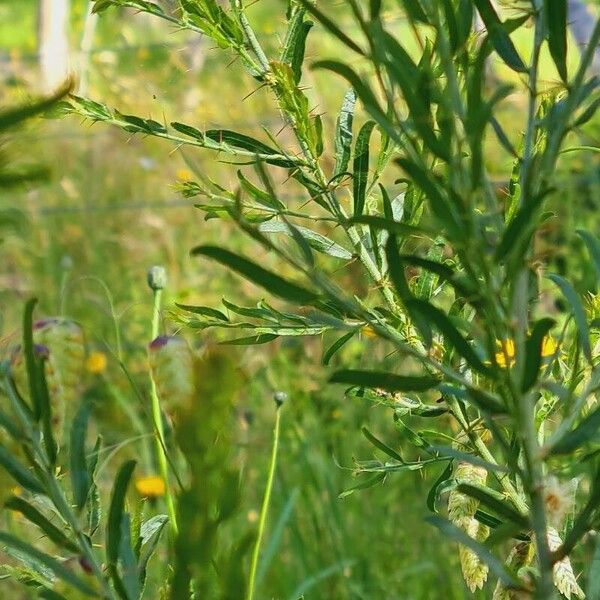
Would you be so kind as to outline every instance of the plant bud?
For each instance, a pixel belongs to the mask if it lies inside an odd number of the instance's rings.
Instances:
[[[192,351],[184,338],[177,336],[159,336],[150,343],[148,352],[152,377],[157,388],[159,398],[164,402],[173,405],[189,404],[193,399],[195,390],[194,379],[194,363]]]
[[[278,391],[274,393],[273,398],[278,408],[287,401],[288,397],[287,393],[282,391]]]
[[[154,291],[162,290],[166,287],[167,279],[166,269],[161,266],[153,266],[148,270],[147,275],[147,281],[150,288]]]
[[[76,399],[84,369],[85,349],[83,331],[78,324],[70,320],[62,318],[48,318],[36,322],[33,326],[33,336],[35,344],[41,344],[49,349],[49,358],[47,363],[55,374],[58,387],[50,392],[53,400],[63,402],[67,405],[71,405]]]

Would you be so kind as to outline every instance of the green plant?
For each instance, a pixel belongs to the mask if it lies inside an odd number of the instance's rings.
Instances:
[[[284,336],[340,335],[323,355],[327,364],[351,338],[367,328],[387,343],[399,358],[397,371],[347,369],[335,372],[330,381],[349,386],[349,395],[370,398],[390,409],[400,437],[415,447],[409,459],[368,431],[364,433],[386,460],[358,462],[356,471],[369,478],[358,485],[365,488],[398,471],[445,467],[428,497],[428,507],[437,514],[442,493],[450,494],[450,520],[434,514],[427,520],[462,546],[463,570],[470,588],[481,586],[488,568],[497,578],[496,599],[524,591],[544,600],[556,594],[582,595],[569,560],[599,523],[598,500],[600,486],[597,444],[600,414],[595,395],[599,386],[597,318],[590,318],[575,287],[566,278],[547,273],[536,253],[537,234],[548,219],[554,177],[569,136],[593,117],[599,104],[596,79],[585,77],[600,37],[598,25],[575,73],[567,72],[567,1],[513,1],[511,18],[503,20],[488,0],[426,0],[370,1],[367,7],[350,0],[344,10],[353,17],[363,37],[349,37],[324,10],[307,0],[288,2],[288,31],[278,57],[268,57],[252,29],[244,3],[234,0],[227,11],[214,0],[181,0],[178,13],[165,12],[158,4],[139,0],[97,0],[96,10],[127,5],[207,36],[240,60],[255,80],[270,91],[296,144],[284,148],[271,133],[269,144],[227,129],[203,131],[181,122],[164,123],[124,114],[92,100],[72,97],[64,109],[138,133],[221,153],[254,166],[257,184],[240,168],[238,189],[228,190],[204,175],[182,186],[185,196],[205,195],[207,217],[230,218],[276,261],[278,273],[224,248],[204,245],[192,250],[192,255],[215,260],[301,310],[290,312],[262,301],[254,308],[223,302],[239,320],[211,307],[180,306],[179,320],[194,329],[220,328],[245,331],[235,344],[265,343]],[[369,69],[370,76],[359,75],[347,62],[319,60],[311,67],[339,75],[350,84],[332,137],[333,165],[325,151],[324,126],[303,88],[304,54],[312,16]],[[527,101],[522,140],[511,140],[494,115],[515,86],[486,87],[485,68],[492,55],[514,72]],[[500,197],[486,174],[487,131],[492,132],[513,162],[505,195]],[[420,49],[411,55],[387,26],[385,9],[404,11]],[[348,291],[349,281],[332,268],[334,260],[360,263],[375,292]],[[545,92],[539,81],[540,56],[546,43],[561,81]],[[509,36],[532,23],[530,60],[524,61]],[[600,275],[600,241],[590,233],[580,232],[592,259],[586,269]],[[281,168],[287,172],[290,188],[306,194],[298,204],[284,199],[274,178]],[[569,307],[566,315],[555,315],[541,300],[559,291]],[[357,99],[369,115],[354,140],[353,123]],[[471,22],[477,9],[485,25],[485,34],[476,37]],[[574,498],[563,480],[584,478]],[[589,594],[598,593],[597,570],[589,570]],[[401,174],[393,194],[386,173]],[[373,132],[381,136],[376,153]]]
[[[96,478],[103,438],[98,437],[91,452],[87,445],[88,428],[92,407],[85,399],[69,425],[68,455],[63,452],[56,435],[54,415],[57,405],[56,395],[49,390],[48,363],[55,348],[34,344],[32,316],[36,301],[32,300],[27,304],[24,315],[22,352],[26,374],[25,385],[16,386],[15,372],[3,363],[2,391],[10,403],[0,414],[4,440],[0,446],[0,463],[21,488],[4,503],[7,509],[19,513],[45,536],[53,549],[53,555],[9,533],[0,532],[0,538],[7,553],[19,561],[21,566],[12,570],[14,576],[37,591],[39,597],[51,598],[82,597],[127,598],[139,597],[144,586],[147,564],[156,547],[167,520],[165,515],[157,515],[135,528],[125,505],[127,490],[135,468],[135,460],[123,464],[116,477],[107,514],[104,519]],[[95,548],[100,540],[105,563]],[[58,553],[67,554],[69,558],[63,561],[56,557]],[[67,456],[70,464],[63,464]]]

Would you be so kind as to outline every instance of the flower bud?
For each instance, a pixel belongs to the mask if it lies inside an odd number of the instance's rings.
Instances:
[[[278,391],[274,393],[273,398],[278,408],[285,402],[287,401],[288,397],[287,393],[283,391]]]
[[[57,390],[50,390],[51,399],[71,405],[76,399],[84,369],[85,349],[83,332],[80,326],[73,321],[62,318],[47,318],[34,323],[33,328],[34,343],[44,345],[49,351],[48,365],[55,374],[57,382]]]
[[[150,343],[148,352],[152,377],[155,383],[159,397],[162,401],[171,405],[178,405],[191,403],[195,393],[194,377],[194,363],[192,351],[184,338],[177,336],[159,336]]]
[[[167,279],[166,269],[161,266],[153,266],[148,270],[147,275],[147,281],[150,288],[154,291],[162,290],[166,287]]]

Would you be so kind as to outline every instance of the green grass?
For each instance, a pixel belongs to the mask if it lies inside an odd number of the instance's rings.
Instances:
[[[405,474],[387,478],[384,484],[340,499],[339,494],[356,483],[351,473],[354,458],[372,458],[373,448],[361,435],[363,425],[400,450],[401,442],[384,410],[344,397],[343,389],[325,386],[326,371],[320,366],[321,339],[302,345],[295,341],[276,343],[268,347],[231,350],[244,385],[235,409],[236,458],[243,473],[243,502],[236,519],[245,526],[254,520],[259,509],[267,467],[273,415],[271,393],[283,389],[291,397],[282,419],[281,448],[256,597],[293,600],[304,593],[306,598],[411,600],[466,598],[455,547],[441,539],[422,521],[425,511],[421,501],[438,473]],[[145,285],[146,268],[154,264],[166,265],[170,280],[165,304],[172,306],[175,301],[215,305],[224,293],[242,302],[256,291],[223,271],[188,257],[188,250],[196,244],[227,239],[230,249],[246,244],[232,227],[203,221],[203,213],[180,202],[173,185],[185,163],[181,154],[164,143],[136,138],[98,126],[82,125],[72,118],[61,122],[37,123],[14,138],[14,150],[48,164],[53,175],[43,186],[0,196],[0,206],[18,205],[28,217],[28,227],[22,235],[9,234],[2,244],[0,349],[6,354],[17,341],[22,304],[29,295],[39,295],[43,314],[64,312],[84,324],[89,347],[111,354],[115,351],[114,325],[103,283],[109,290],[119,318],[127,364],[138,382],[146,375],[147,324],[153,307]],[[173,46],[136,47],[155,42],[179,43],[182,37],[163,26],[152,26],[149,32],[132,18],[122,23],[111,14],[100,25],[97,46],[108,48],[93,53],[90,95],[119,107],[121,111],[195,123],[199,126],[234,124],[241,131],[256,131],[258,120],[277,132],[278,115],[269,108],[265,93],[241,75],[239,68],[211,50],[201,73],[189,73],[185,58]],[[139,452],[128,418],[111,395],[108,383],[133,404],[132,394],[115,360],[111,360],[104,380],[87,375],[84,393],[97,400],[96,425],[109,444],[130,440],[107,463],[101,480],[106,494],[119,462]],[[0,3],[0,39],[3,47],[31,53],[35,48],[33,2]],[[572,202],[589,201],[589,220],[597,222],[597,156],[571,158],[567,167],[586,179],[583,189],[568,178],[557,208],[560,219],[572,218]],[[321,86],[326,75],[310,75],[307,84],[330,129],[344,90],[340,80]],[[199,170],[226,185],[234,182],[235,170],[210,153],[187,154]],[[357,365],[394,360],[364,339],[344,349],[345,362]],[[283,23],[272,20],[269,1],[255,6],[258,29],[274,47]],[[502,116],[513,140],[518,140],[523,99],[515,97]],[[309,54],[314,59],[341,53],[322,33],[310,45]],[[508,157],[494,142],[488,165],[492,174],[504,170]],[[3,513],[3,525],[19,535],[25,527],[15,516]],[[208,333],[190,339],[198,349],[218,341],[218,334]],[[579,242],[568,241],[571,261],[583,252]],[[548,252],[561,235],[560,226],[549,231]],[[545,55],[543,65],[550,83],[555,78]],[[0,580],[0,590],[12,594],[12,583]],[[588,131],[593,143],[598,139],[597,124]],[[313,89],[326,89],[325,97],[317,97]],[[164,313],[166,329],[176,329]],[[135,47],[129,50],[114,49],[121,44]],[[160,579],[158,566],[151,577]],[[523,49],[529,40],[517,40]]]

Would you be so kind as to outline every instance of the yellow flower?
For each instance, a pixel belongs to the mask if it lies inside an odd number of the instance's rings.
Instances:
[[[368,338],[375,338],[377,337],[377,333],[374,328],[369,325],[362,327],[361,331],[364,336]]]
[[[556,352],[558,348],[558,344],[556,340],[550,336],[545,336],[542,341],[541,356],[545,358],[545,357],[549,357],[553,356]]]
[[[508,339],[497,343],[500,347],[500,351],[495,354],[496,362],[500,368],[505,368],[514,364],[514,360],[516,352],[514,341],[512,339]]]
[[[189,181],[193,179],[193,175],[191,171],[189,169],[185,168],[181,168],[177,170],[176,175],[177,179],[181,181]]]
[[[104,372],[106,368],[107,364],[107,359],[104,353],[95,351],[90,353],[86,361],[85,365],[87,371],[93,374],[100,374]]]
[[[164,480],[160,477],[155,475],[146,476],[137,478],[135,482],[135,487],[140,496],[150,499],[154,499],[162,496],[165,494],[166,488]]]

